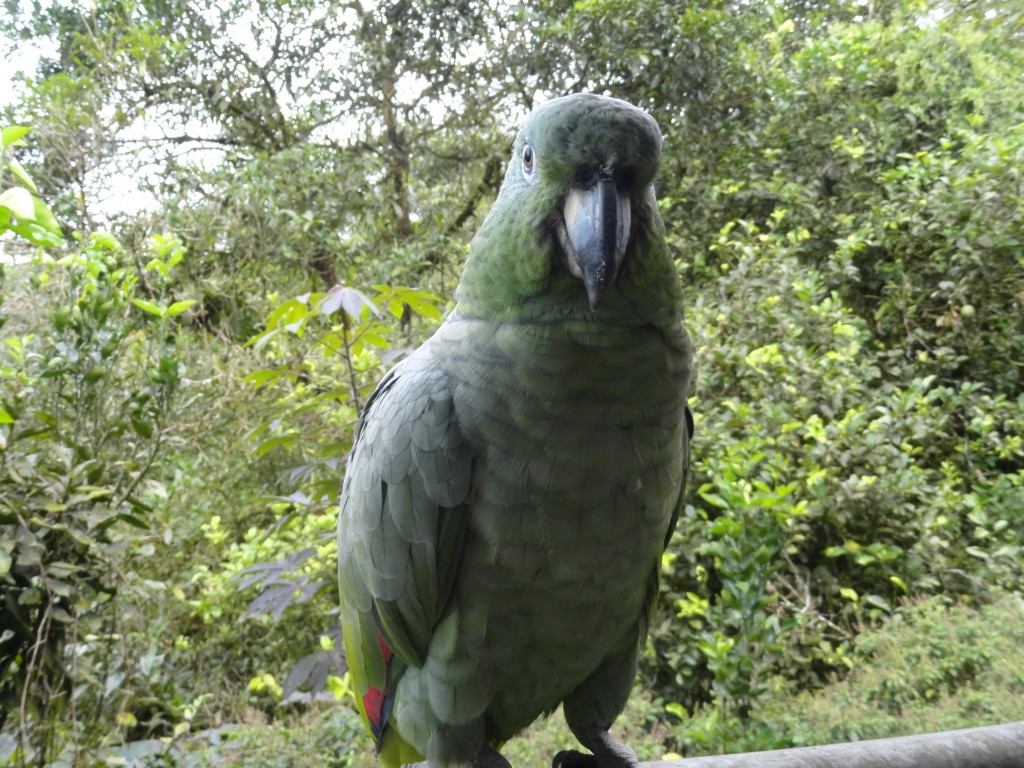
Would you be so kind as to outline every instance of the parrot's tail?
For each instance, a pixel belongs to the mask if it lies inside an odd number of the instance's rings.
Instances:
[[[390,715],[394,694],[394,690],[389,690],[391,681],[391,664],[394,653],[378,630],[377,637],[387,670],[386,682],[384,688],[369,687],[368,691],[362,698],[363,710],[379,750],[383,749],[383,740],[384,730]]]
[[[382,738],[378,744],[378,762],[379,768],[397,768],[424,761],[424,756],[410,744],[392,727],[385,730]]]
[[[361,700],[363,713],[372,733],[377,746],[379,768],[395,768],[424,761],[424,756],[414,747],[389,723],[395,692],[392,663],[393,659],[393,652],[378,629],[377,638],[387,671],[384,688],[377,688],[370,686]]]

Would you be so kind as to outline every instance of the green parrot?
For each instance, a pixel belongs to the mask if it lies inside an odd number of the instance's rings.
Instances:
[[[658,593],[661,558],[681,509],[692,423],[686,403],[692,368],[692,346],[684,327],[680,280],[667,250],[653,187],[663,140],[656,122],[642,111],[618,99],[582,93],[548,101],[529,114],[520,131],[498,197],[472,242],[451,314],[431,338],[384,377],[362,411],[343,483],[338,532],[341,617],[350,681],[385,768],[426,760],[431,767],[508,768],[499,746],[561,704],[568,727],[589,753],[569,749],[554,756],[554,768],[624,768],[638,764],[634,752],[609,736],[608,728],[625,707]]]

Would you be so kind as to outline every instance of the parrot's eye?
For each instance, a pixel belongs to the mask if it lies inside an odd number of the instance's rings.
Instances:
[[[528,177],[532,175],[534,168],[534,152],[531,146],[527,144],[523,149],[522,158],[522,164],[524,175]]]

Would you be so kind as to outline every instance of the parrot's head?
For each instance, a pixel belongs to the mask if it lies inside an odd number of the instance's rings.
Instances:
[[[578,94],[550,100],[536,108],[525,120],[514,142],[513,153],[498,197],[473,244],[459,299],[484,288],[473,284],[482,278],[504,302],[529,302],[552,286],[574,284],[584,306],[594,313],[624,274],[648,274],[652,271],[641,260],[664,262],[663,230],[652,187],[660,162],[662,135],[655,121],[641,110],[621,100],[590,94]]]

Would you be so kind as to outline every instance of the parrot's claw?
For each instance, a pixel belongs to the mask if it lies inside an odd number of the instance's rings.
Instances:
[[[580,752],[576,750],[562,750],[555,755],[552,761],[552,768],[596,768],[597,758],[593,755]]]
[[[628,747],[623,747],[623,754],[607,754],[600,757],[596,755],[573,750],[564,750],[557,752],[552,761],[552,768],[637,768],[638,762],[635,756]]]
[[[583,745],[592,750],[593,754],[586,753],[575,750],[564,750],[557,752],[552,761],[552,768],[637,768],[639,763],[635,753],[631,748],[613,739],[604,728],[590,727],[584,729],[574,730],[574,734]]]

